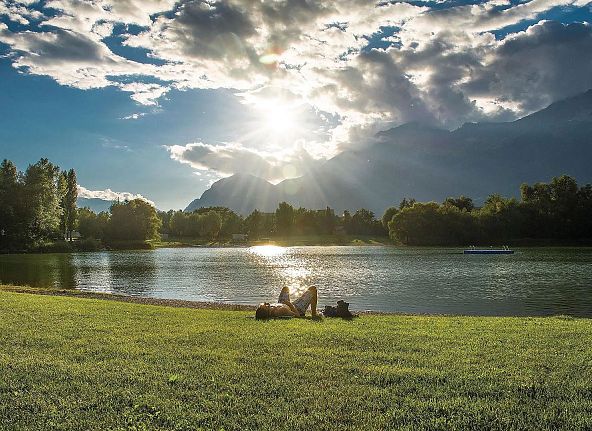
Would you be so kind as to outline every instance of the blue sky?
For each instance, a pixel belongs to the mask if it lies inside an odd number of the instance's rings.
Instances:
[[[413,120],[453,129],[467,121],[509,121],[592,87],[592,15],[590,2],[548,0],[469,2],[370,2],[357,0],[304,2],[210,1],[129,0],[86,2],[74,0],[26,1],[1,0],[0,5],[0,157],[12,159],[21,169],[45,156],[64,168],[75,167],[83,193],[99,197],[104,189],[143,195],[162,209],[183,208],[217,179],[238,172],[256,174],[274,182],[304,173],[339,152],[368,144],[377,131]]]

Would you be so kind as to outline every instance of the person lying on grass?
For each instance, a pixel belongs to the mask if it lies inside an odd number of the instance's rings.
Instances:
[[[304,317],[307,309],[310,305],[312,317],[317,317],[317,288],[314,286],[310,286],[301,296],[292,302],[290,300],[290,295],[288,287],[283,287],[278,298],[278,303],[273,304],[267,303],[261,303],[258,307],[255,315],[256,319],[265,319],[279,317]]]

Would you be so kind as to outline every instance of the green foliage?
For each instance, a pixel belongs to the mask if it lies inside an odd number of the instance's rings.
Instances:
[[[389,228],[391,237],[405,244],[416,245],[445,245],[456,244],[459,240],[462,244],[472,240],[475,231],[473,219],[468,213],[454,206],[446,205],[440,205],[434,202],[427,203],[416,203],[411,207],[406,207],[394,216],[389,224]]]
[[[39,240],[47,238],[55,239],[60,237],[59,233],[60,221],[62,210],[60,207],[61,198],[59,194],[58,184],[60,172],[58,167],[54,165],[46,159],[42,159],[34,165],[29,165],[24,174],[23,198],[27,205],[26,217],[27,224],[28,238]]]
[[[222,218],[218,212],[214,211],[209,211],[199,216],[199,232],[200,236],[207,238],[211,240],[215,240],[218,236],[220,232],[222,225]]]
[[[112,240],[138,240],[142,241],[147,240],[157,239],[161,222],[154,207],[143,200],[139,199],[113,204],[110,209],[111,216],[107,228],[107,239]]]
[[[258,239],[264,231],[264,216],[259,210],[254,210],[245,220],[244,224],[245,224],[246,231],[251,239]]]
[[[72,168],[71,170],[61,172],[58,181],[58,195],[60,198],[60,208],[61,212],[60,223],[60,231],[63,237],[72,241],[72,233],[76,227],[77,215],[77,198],[78,196],[76,174]]]
[[[384,235],[385,231],[382,225],[381,221],[376,220],[373,212],[363,208],[357,210],[351,218],[351,220],[345,226],[346,231],[350,234],[359,235]]]
[[[89,252],[101,250],[103,247],[102,242],[98,239],[90,237],[89,238],[81,239],[75,242],[76,249],[79,251]]]
[[[447,198],[442,205],[433,202],[429,203],[401,204],[402,210],[389,221],[389,235],[404,244],[419,245],[455,245],[504,243],[525,238],[560,240],[579,240],[592,238],[592,186],[588,185],[579,188],[575,180],[567,176],[552,178],[550,183],[523,184],[520,189],[521,201],[512,198],[508,199],[496,194],[489,196],[481,208],[476,209],[471,199],[463,196],[456,198]]]
[[[70,169],[66,175],[66,190],[64,198],[64,216],[66,221],[65,223],[66,231],[69,236],[70,241],[72,241],[72,233],[76,227],[77,217],[77,206],[78,190],[76,174],[74,170]]]
[[[204,238],[210,240],[214,240],[220,237],[228,239],[232,234],[243,233],[243,219],[238,215],[229,209],[220,207],[211,207],[209,208],[201,208],[191,213],[186,213],[182,211],[171,212],[169,226],[169,231],[174,237],[195,238]]]
[[[96,214],[88,208],[79,208],[77,212],[78,226],[78,231],[83,238],[104,239],[109,225],[109,213],[103,212]]]
[[[385,211],[381,219],[381,222],[384,228],[388,230],[388,224],[397,213],[398,213],[399,209],[395,207],[390,207],[385,210]]]
[[[19,240],[24,234],[24,230],[25,226],[23,222],[24,208],[21,191],[22,187],[22,183],[19,179],[19,175],[15,165],[10,161],[5,159],[0,166],[0,251],[5,250],[15,249]]]
[[[294,225],[295,217],[295,211],[293,207],[289,204],[285,202],[281,202],[276,210],[275,215],[275,219],[276,223],[277,233],[281,235],[287,235],[291,234]]]
[[[64,233],[68,226],[63,215],[65,210],[64,205],[68,187],[67,175],[62,175],[58,167],[54,165],[46,159],[42,159],[35,164],[29,165],[24,173],[18,172],[14,164],[5,159],[0,166],[0,251],[25,251],[38,248],[50,241],[64,238]]]
[[[413,206],[416,202],[416,200],[412,198],[408,199],[407,198],[403,198],[399,205],[399,210],[401,210],[405,208],[409,208]]]
[[[170,308],[121,302],[0,292],[0,428],[8,430],[222,430],[565,430],[592,430],[590,364],[592,360],[592,321],[588,319],[365,315],[352,322],[325,318],[317,322],[306,319],[255,321],[251,312]]]
[[[461,195],[461,196],[457,198],[449,197],[444,200],[443,205],[449,206],[453,206],[459,209],[464,211],[471,212],[475,207],[472,199]]]

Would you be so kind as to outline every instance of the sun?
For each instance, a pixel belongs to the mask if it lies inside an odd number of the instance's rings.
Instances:
[[[298,107],[283,100],[268,100],[260,104],[259,109],[260,121],[260,126],[266,134],[278,137],[288,138],[293,137],[300,124],[299,111]]]

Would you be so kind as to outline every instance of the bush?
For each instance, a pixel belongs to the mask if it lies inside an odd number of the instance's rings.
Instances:
[[[41,253],[68,253],[74,251],[74,249],[71,243],[67,241],[61,240],[51,242],[46,242],[38,243],[37,245],[33,246],[31,251]]]
[[[104,248],[100,240],[92,238],[85,238],[87,239],[82,239],[74,243],[78,251],[89,252],[98,251]]]
[[[105,243],[107,249],[112,250],[150,250],[155,248],[151,243],[145,241],[135,240],[110,240]]]

